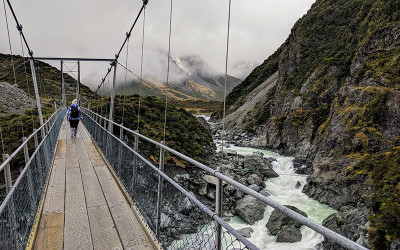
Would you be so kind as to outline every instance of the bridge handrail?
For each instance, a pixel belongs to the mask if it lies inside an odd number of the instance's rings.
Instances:
[[[250,249],[258,249],[257,247],[234,229],[213,211],[201,202],[193,195],[189,192],[183,188],[175,181],[162,171],[156,167],[149,161],[116,136],[112,134],[108,130],[108,133],[139,158],[160,175],[172,185],[181,192],[198,206],[202,210],[226,229],[243,243]]]
[[[168,147],[162,144],[144,136],[134,131],[104,117],[86,108],[82,108],[85,112],[89,112],[94,115],[110,123],[151,143],[161,148],[162,148],[175,155],[212,174],[218,178],[234,186],[240,190],[250,195],[283,213],[293,219],[323,235],[344,247],[350,249],[364,250],[368,248],[366,248],[332,230],[329,229],[319,224],[308,218],[303,216],[263,195],[224,175],[218,171],[211,168],[191,158]]]
[[[33,138],[40,130],[44,139],[44,129],[46,126],[50,127],[52,126],[54,122],[56,117],[60,114],[63,108],[59,108],[58,110],[54,112],[52,116],[41,126],[37,129],[29,136],[25,139],[19,147],[0,165],[0,173],[12,159],[16,157],[19,152],[24,149],[25,144],[27,144],[29,140]]]

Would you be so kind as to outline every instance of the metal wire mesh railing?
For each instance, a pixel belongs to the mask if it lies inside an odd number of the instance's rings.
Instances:
[[[27,139],[11,156],[6,159],[0,167],[0,171],[8,169],[12,164],[12,160],[27,144],[30,140],[36,138],[38,131],[42,131],[43,135],[43,139],[37,146],[31,157],[26,158],[26,164],[21,173],[13,185],[9,187],[7,195],[0,207],[0,249],[24,249],[29,238],[30,233],[44,188],[49,168],[51,164],[58,136],[65,111],[59,109],[53,115],[42,127],[31,135]]]
[[[249,242],[233,229],[226,230],[231,227],[212,212],[203,204],[196,200],[193,195],[189,193],[172,180],[162,172],[162,166],[158,169],[136,152],[139,151],[138,145],[139,139],[158,147],[161,149],[160,160],[164,151],[192,164],[196,167],[207,172],[209,175],[214,176],[246,194],[250,195],[306,226],[312,229],[333,241],[348,249],[366,249],[366,248],[327,228],[301,215],[271,199],[222,174],[217,170],[211,168],[201,163],[162,144],[144,136],[121,125],[107,119],[87,109],[83,109],[86,114],[88,126],[93,126],[92,130],[97,131],[97,136],[99,135],[99,131],[103,129],[103,137],[96,139],[106,144],[108,139],[112,137],[118,141],[113,147],[115,151],[118,146],[124,145],[125,149],[119,148],[123,151],[129,150],[135,155],[123,166],[118,164],[113,166],[117,170],[121,168],[132,168],[127,170],[132,178],[126,187],[130,187],[129,185],[136,185],[135,179],[141,179],[135,175],[140,171],[134,169],[141,164],[131,163],[136,159],[140,159],[144,161],[146,165],[163,176],[162,179],[170,179],[174,186],[198,206],[218,223],[216,227],[222,226],[221,239],[215,237],[217,245],[226,242],[226,233],[228,232],[242,242],[242,238],[247,242]],[[115,130],[119,130],[135,138],[133,149],[126,144],[132,145],[132,142],[125,142],[108,132],[101,125],[112,124]],[[150,225],[156,224],[155,232],[160,233],[162,217],[161,213],[157,213],[159,217],[156,221],[148,219]],[[151,197],[148,193],[146,202],[150,205],[149,200],[153,200],[155,183],[153,176],[152,190],[143,190],[146,192],[151,192]],[[111,162],[117,158],[109,156],[107,159]],[[253,245],[246,245],[244,247],[253,248]],[[103,152],[107,152],[108,148],[104,147]],[[154,212],[145,211],[153,216]],[[154,208],[154,201],[150,206]],[[219,235],[217,229],[215,235]],[[124,178],[121,171],[121,178]],[[160,206],[159,202],[156,206]],[[236,240],[231,241],[236,243]],[[159,181],[157,185],[162,182]]]
[[[173,249],[216,249],[217,244],[221,244],[221,249],[259,249],[250,242],[225,222],[207,207],[195,198],[194,194],[187,191],[180,186],[152,163],[137,152],[137,142],[130,146],[125,142],[105,129],[102,122],[96,121],[86,114],[83,114],[83,122],[86,128],[101,150],[134,202],[147,224],[157,237],[164,248]],[[215,233],[218,226],[222,226],[223,230],[220,243],[215,241],[216,237]],[[159,154],[163,154],[162,150]]]

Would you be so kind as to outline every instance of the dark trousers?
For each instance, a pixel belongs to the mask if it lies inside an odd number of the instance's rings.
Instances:
[[[79,123],[79,120],[69,120],[70,126],[70,128],[77,128]]]

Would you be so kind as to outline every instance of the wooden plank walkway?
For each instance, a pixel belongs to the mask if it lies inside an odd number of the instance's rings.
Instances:
[[[68,121],[64,120],[61,128],[53,166],[43,207],[42,215],[39,224],[35,242],[34,249],[155,249],[154,244],[147,235],[130,207],[118,185],[115,181],[106,164],[94,145],[82,123],[79,124],[77,138],[71,140]]]

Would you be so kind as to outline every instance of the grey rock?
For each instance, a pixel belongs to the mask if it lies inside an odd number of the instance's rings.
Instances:
[[[263,191],[262,189],[259,193],[267,197],[271,195],[270,194],[265,188]]]
[[[354,241],[358,241],[368,248],[372,247],[370,246],[366,236],[368,234],[367,223],[368,209],[365,207],[357,207],[345,206],[340,209],[340,211],[329,216],[323,221],[322,225]],[[325,249],[331,250],[336,249],[344,249],[338,244],[326,239],[323,243],[324,250]]]
[[[161,213],[160,223],[160,227],[163,228],[167,228],[171,226],[171,218],[167,215],[163,213]]]
[[[246,178],[248,179],[246,180],[249,185],[250,185],[254,184],[262,187],[265,188],[265,186],[266,186],[264,181],[256,174],[252,174]]]
[[[0,82],[0,114],[11,113],[24,113],[26,109],[35,108],[36,104],[35,100],[30,97],[26,92],[18,87],[18,85],[12,85],[6,82]]]
[[[271,162],[277,161],[277,159],[272,157],[265,157],[267,158],[263,158],[269,163],[273,163]]]
[[[296,185],[295,183],[295,188],[298,189],[302,186],[301,185],[300,181],[297,181]]]
[[[234,192],[234,198],[237,199],[242,199],[244,195],[244,193],[240,190],[236,189]]]
[[[293,226],[283,226],[281,230],[277,233],[277,237],[276,242],[279,242],[292,243],[301,241],[302,237],[301,231]]]
[[[395,239],[397,240],[393,241],[390,247],[390,250],[399,250],[400,248],[400,239]]]
[[[265,178],[271,178],[280,176],[273,170],[273,169],[271,164],[265,161],[261,155],[259,154],[252,154],[254,155],[247,156],[245,157],[243,165],[245,169],[251,173],[255,173],[255,174],[263,176]]]
[[[207,184],[204,184],[204,186],[203,184],[199,190],[199,195],[203,196],[206,195],[207,195],[207,190],[208,192],[207,188]]]
[[[266,225],[267,228],[272,235],[277,235],[277,233],[281,230],[283,226],[294,226],[295,228],[299,228],[303,225],[279,211],[275,209],[271,214],[269,219]],[[284,206],[306,217],[308,217],[306,213],[293,206],[287,205]]]
[[[247,223],[251,225],[255,223],[257,221],[262,219],[264,215],[265,207],[266,209],[266,204],[249,195],[247,195],[241,199],[237,201],[236,206],[236,211],[239,216]]]
[[[298,158],[295,158],[293,161],[293,167],[295,171],[295,173],[300,174],[306,174],[308,175],[312,173],[313,172],[313,168],[312,164],[308,163],[307,160]]]
[[[253,230],[251,227],[247,227],[245,228],[244,228],[237,230],[241,235],[247,238],[250,238],[251,236],[251,232],[252,234]]]
[[[261,187],[255,184],[253,184],[249,186],[249,188],[257,192],[259,192],[261,189]]]
[[[208,197],[213,200],[215,199],[215,190],[210,189],[207,194],[207,198]]]

